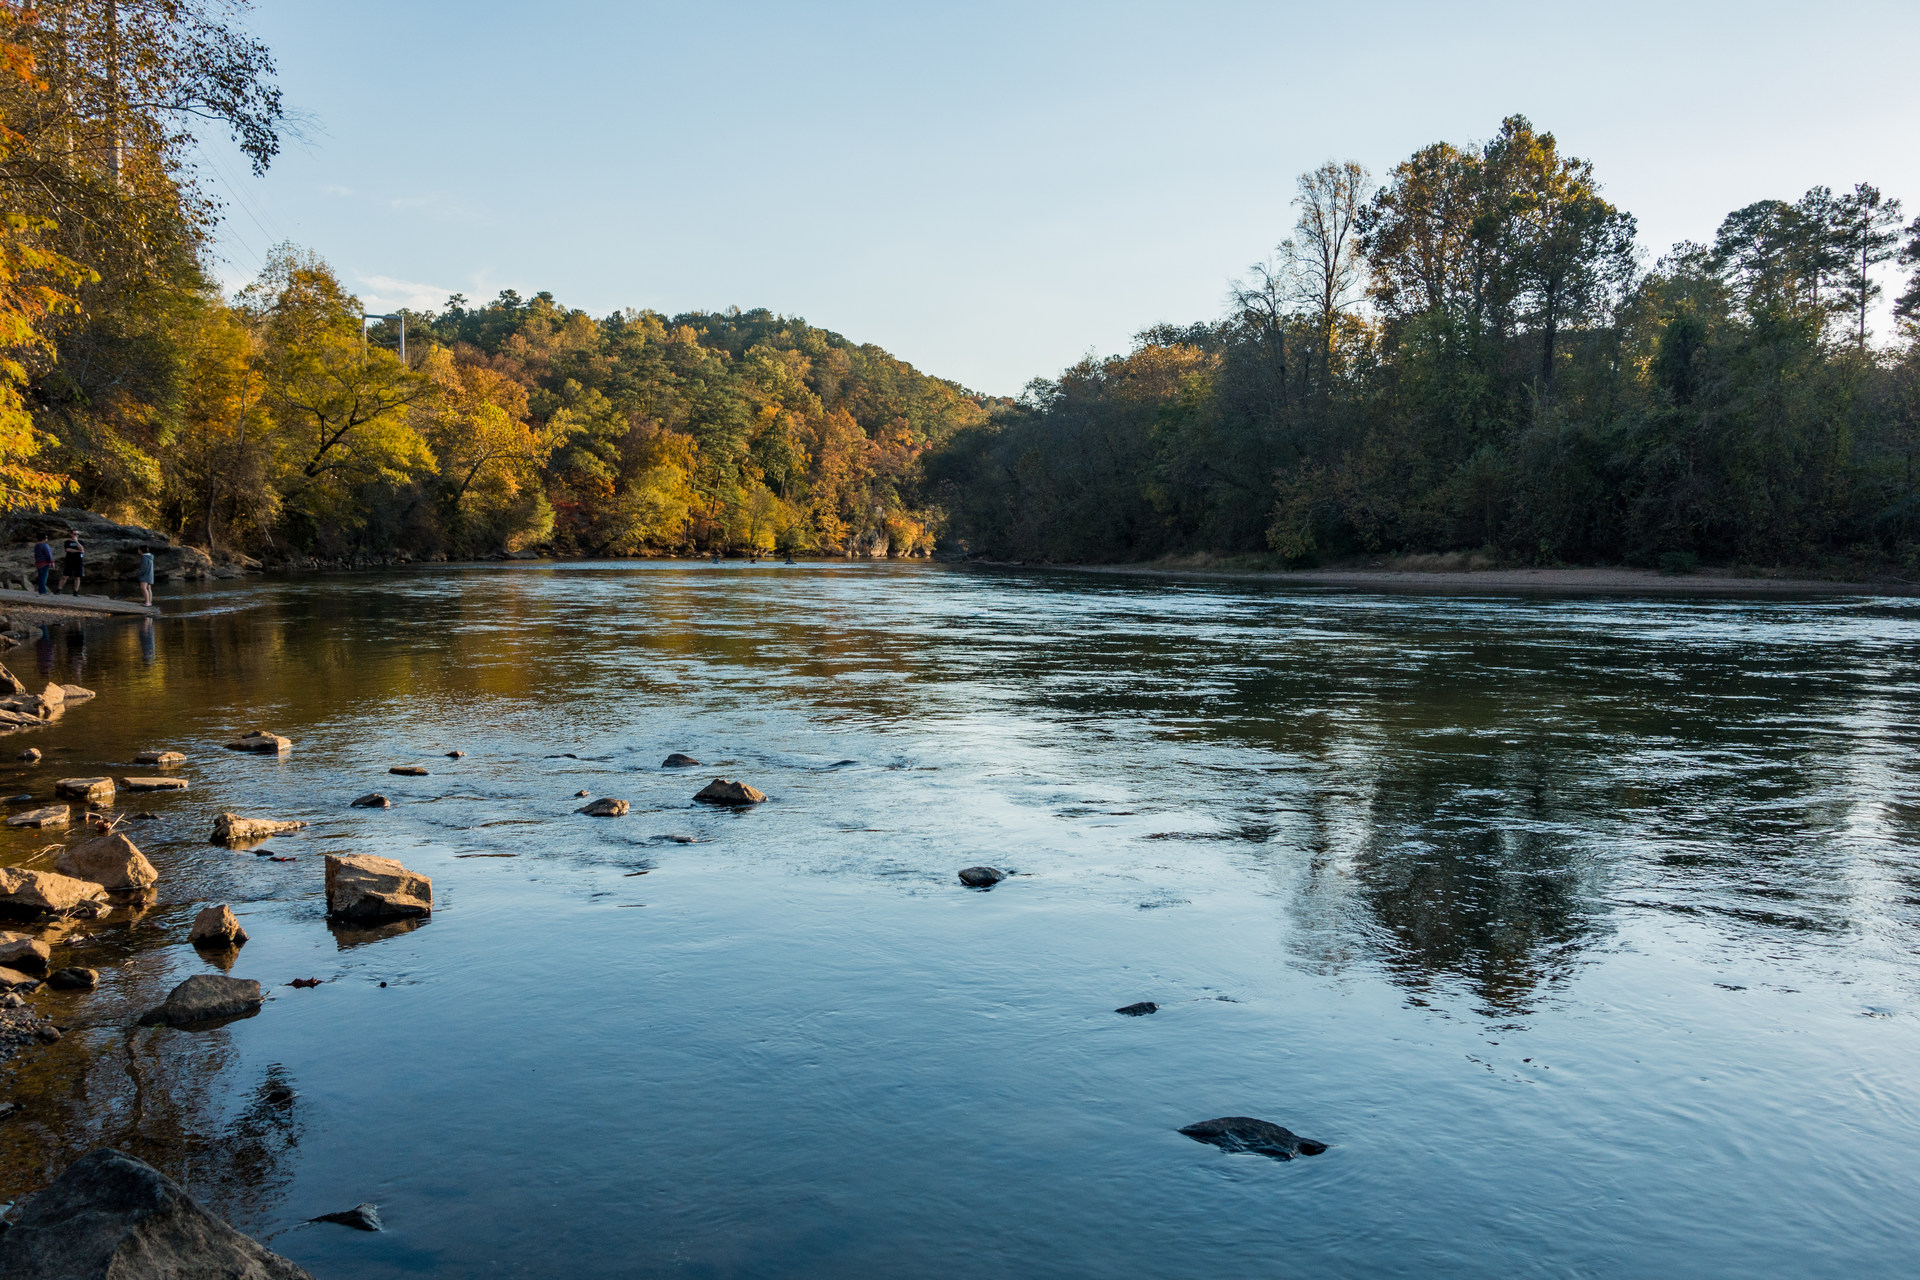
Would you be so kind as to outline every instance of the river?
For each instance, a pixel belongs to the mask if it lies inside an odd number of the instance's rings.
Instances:
[[[4,752],[7,791],[48,796],[53,777],[126,772],[139,748],[184,750],[191,791],[121,804],[160,815],[128,826],[163,874],[157,902],[78,929],[54,960],[102,970],[99,992],[35,996],[69,1033],[0,1069],[18,1112],[0,1123],[0,1200],[24,1195],[85,1149],[110,1143],[167,1169],[213,1209],[326,1280],[410,1276],[695,1277],[1896,1276],[1920,1253],[1911,1200],[1920,1154],[1920,601],[1437,598],[906,565],[619,564],[429,569],[163,590],[166,620],[67,627],[5,657],[17,673],[87,684],[101,696]],[[196,908],[228,901],[252,937],[230,970],[270,989],[261,1013],[208,1031],[130,1026],[180,978],[219,969],[184,942]],[[433,877],[436,913],[420,928],[335,932],[324,919],[323,854],[381,853]],[[1266,1118],[1331,1146],[1292,1163],[1223,1152],[1180,1135],[1180,1125],[1232,1114]],[[312,823],[269,844],[286,863],[205,842],[224,810]],[[724,774],[772,797],[743,812],[694,805],[694,790]],[[367,1200],[379,1204],[382,1234],[305,1221]],[[278,760],[220,749],[254,726],[295,740]],[[575,816],[579,789],[632,802],[624,819]],[[1017,873],[987,893],[962,888],[954,871],[981,862]],[[8,830],[0,860],[16,862],[46,841]],[[380,789],[392,810],[347,807]]]

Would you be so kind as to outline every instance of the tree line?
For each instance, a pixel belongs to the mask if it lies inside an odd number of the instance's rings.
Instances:
[[[456,296],[440,311],[369,320],[325,260],[288,244],[273,249],[258,279],[229,299],[208,280],[209,237],[219,212],[191,165],[196,129],[226,128],[259,172],[276,158],[287,123],[269,50],[243,31],[244,5],[223,0],[0,0],[0,188],[8,199],[0,244],[0,479],[9,510],[72,503],[152,524],[219,552],[334,557],[483,554],[537,545],[580,554],[726,550],[910,556],[931,551],[941,519],[921,498],[919,460],[959,429],[985,422],[991,403],[873,347],[762,310],[670,316],[631,310],[600,318],[512,290],[481,306]]]
[[[1920,272],[1892,304],[1894,332],[1878,343],[1871,325],[1893,264],[1920,268],[1920,218],[1903,227],[1900,204],[1869,184],[1757,202],[1728,214],[1709,243],[1682,243],[1643,270],[1632,216],[1606,200],[1591,162],[1563,154],[1556,139],[1516,114],[1481,145],[1431,144],[1397,165],[1377,184],[1358,162],[1331,162],[1300,178],[1295,233],[1235,287],[1227,316],[1143,331],[1128,354],[1082,361],[956,437],[928,461],[928,477],[949,510],[949,536],[974,554],[1064,561],[1273,554],[1292,564],[1394,553],[1483,552],[1505,563],[1836,565],[1920,573]]]

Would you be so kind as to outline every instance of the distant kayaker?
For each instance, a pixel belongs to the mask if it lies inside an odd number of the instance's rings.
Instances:
[[[54,553],[49,541],[43,537],[34,544],[33,550],[36,590],[38,594],[49,594],[49,582],[55,566]]]
[[[72,596],[81,595],[81,586],[84,576],[84,566],[85,548],[77,530],[70,530],[64,545],[64,558],[62,573],[56,593],[65,593],[68,580],[73,582]]]

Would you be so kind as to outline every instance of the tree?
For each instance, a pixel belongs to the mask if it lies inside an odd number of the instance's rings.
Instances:
[[[1896,256],[1900,238],[1901,201],[1884,197],[1876,187],[1862,182],[1837,201],[1834,222],[1836,242],[1846,250],[1849,273],[1842,292],[1850,310],[1857,315],[1857,345],[1864,351],[1867,335],[1867,313],[1871,302],[1882,294],[1882,287],[1873,277],[1873,269]]]
[[[1359,233],[1361,216],[1371,194],[1371,178],[1364,166],[1354,161],[1329,161],[1297,179],[1298,193],[1294,202],[1299,213],[1294,236],[1280,246],[1293,285],[1295,298],[1314,318],[1323,372],[1330,380],[1339,317],[1355,300],[1364,279],[1364,261]]]

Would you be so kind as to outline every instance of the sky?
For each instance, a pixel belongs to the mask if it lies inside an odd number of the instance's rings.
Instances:
[[[980,392],[1009,395],[1087,355],[1124,351],[1144,327],[1219,317],[1231,284],[1291,231],[1295,176],[1329,158],[1358,159],[1378,175],[1427,142],[1483,140],[1516,111],[1595,164],[1607,197],[1637,217],[1648,264],[1678,239],[1708,239],[1724,213],[1754,200],[1870,181],[1920,214],[1920,95],[1911,91],[1920,3],[1319,3],[850,3],[424,0],[258,0],[246,24],[272,47],[300,135],[259,179],[224,139],[208,139],[197,160],[206,187],[227,205],[217,247],[222,281],[244,283],[281,240],[319,252],[373,311],[544,290],[599,317],[630,306],[669,313],[763,306],[868,343]]]

